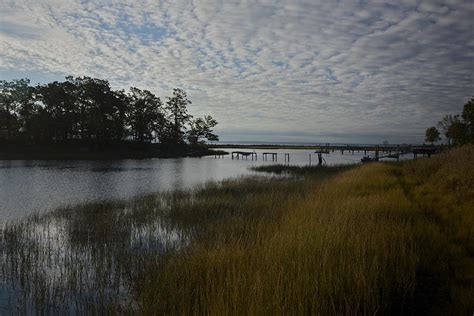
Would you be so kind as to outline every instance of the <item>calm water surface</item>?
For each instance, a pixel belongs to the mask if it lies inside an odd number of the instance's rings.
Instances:
[[[213,180],[217,180],[251,174],[249,167],[263,164],[284,163],[284,153],[290,153],[290,164],[301,165],[309,164],[309,155],[312,154],[312,164],[317,163],[317,157],[312,150],[255,150],[258,154],[258,160],[244,159],[232,160],[230,155],[218,160],[213,157],[194,158],[94,161],[0,161],[0,223],[18,219],[34,212],[43,212],[62,206],[94,201],[129,198],[138,195],[166,190],[187,188]],[[334,152],[323,157],[328,165],[341,164],[359,163],[363,153]],[[278,162],[272,162],[271,157],[266,161],[262,161],[262,152],[278,152]],[[238,150],[248,152],[252,150],[226,148],[226,151]]]

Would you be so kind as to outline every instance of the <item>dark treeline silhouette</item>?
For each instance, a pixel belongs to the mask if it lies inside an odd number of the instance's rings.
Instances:
[[[474,143],[474,97],[464,105],[462,114],[450,115],[446,115],[437,125],[441,130],[447,140],[449,145],[462,145],[468,143]],[[434,126],[427,129],[425,140],[426,141],[432,144],[441,139],[439,130]]]
[[[164,100],[147,90],[143,90],[133,87],[127,92],[123,90],[113,90],[108,81],[89,77],[68,77],[63,82],[56,81],[42,85],[32,86],[27,78],[9,81],[0,81],[0,141],[8,143],[27,144],[48,144],[81,143],[94,145],[127,142],[144,144],[149,143],[157,143],[171,145],[194,145],[203,144],[206,140],[217,141],[218,137],[211,130],[218,122],[211,117],[193,118],[186,109],[190,103],[184,90],[174,89],[172,95]]]

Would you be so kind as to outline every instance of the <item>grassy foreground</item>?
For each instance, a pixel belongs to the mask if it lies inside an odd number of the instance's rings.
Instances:
[[[355,167],[338,167],[334,168],[274,166],[258,170],[277,173],[290,172],[289,177],[249,177],[208,184],[190,191],[154,194],[123,201],[89,204],[61,209],[45,215],[33,216],[21,222],[8,224],[0,231],[0,309],[7,312],[74,313],[211,314],[215,315],[244,314],[437,314],[470,315],[474,309],[474,208],[474,146],[466,146],[431,158],[397,164],[374,163]]]
[[[474,311],[474,185],[474,146],[460,148],[436,157],[400,164],[368,164],[345,172],[326,182],[306,182],[311,189],[303,194],[297,190],[288,190],[286,198],[282,200],[278,192],[271,190],[262,195],[255,194],[245,195],[240,205],[252,207],[252,211],[235,214],[230,219],[216,222],[212,227],[212,234],[196,244],[190,252],[174,258],[158,271],[154,271],[141,296],[141,306],[145,312],[177,314],[368,314],[407,313],[469,315]]]

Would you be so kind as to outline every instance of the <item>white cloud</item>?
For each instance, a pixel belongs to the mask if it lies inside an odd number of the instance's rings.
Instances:
[[[381,141],[381,135],[393,135],[393,141],[422,141],[423,129],[432,125],[445,114],[459,112],[466,98],[473,94],[473,5],[468,1],[397,1],[397,5],[387,0],[354,2],[350,1],[214,1],[173,3],[156,1],[98,1],[94,3],[81,1],[19,1],[0,1],[0,74],[8,74],[8,70],[95,76],[107,79],[117,88],[126,88],[131,85],[147,88],[162,96],[168,95],[173,87],[184,87],[195,105],[193,112],[197,114],[212,113],[220,123],[219,128],[228,140],[234,135],[254,135],[271,141],[271,130],[277,139],[285,134],[303,141]]]

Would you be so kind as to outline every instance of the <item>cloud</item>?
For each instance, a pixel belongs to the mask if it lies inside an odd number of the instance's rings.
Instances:
[[[263,140],[278,140],[287,135],[295,140],[321,142],[348,139],[352,141],[381,141],[391,134],[394,141],[420,142],[425,128],[433,125],[445,114],[459,112],[465,100],[473,94],[474,46],[472,17],[474,9],[470,1],[397,1],[396,5],[391,1],[256,1],[180,1],[173,3],[162,1],[99,1],[95,2],[47,0],[37,1],[0,1],[0,75],[6,80],[9,73],[29,73],[89,75],[107,79],[117,88],[126,88],[131,85],[149,89],[161,96],[169,95],[173,86],[186,89],[194,105],[191,110],[196,116],[211,112],[220,123],[218,128],[226,138],[235,140],[249,136],[246,130]]]

